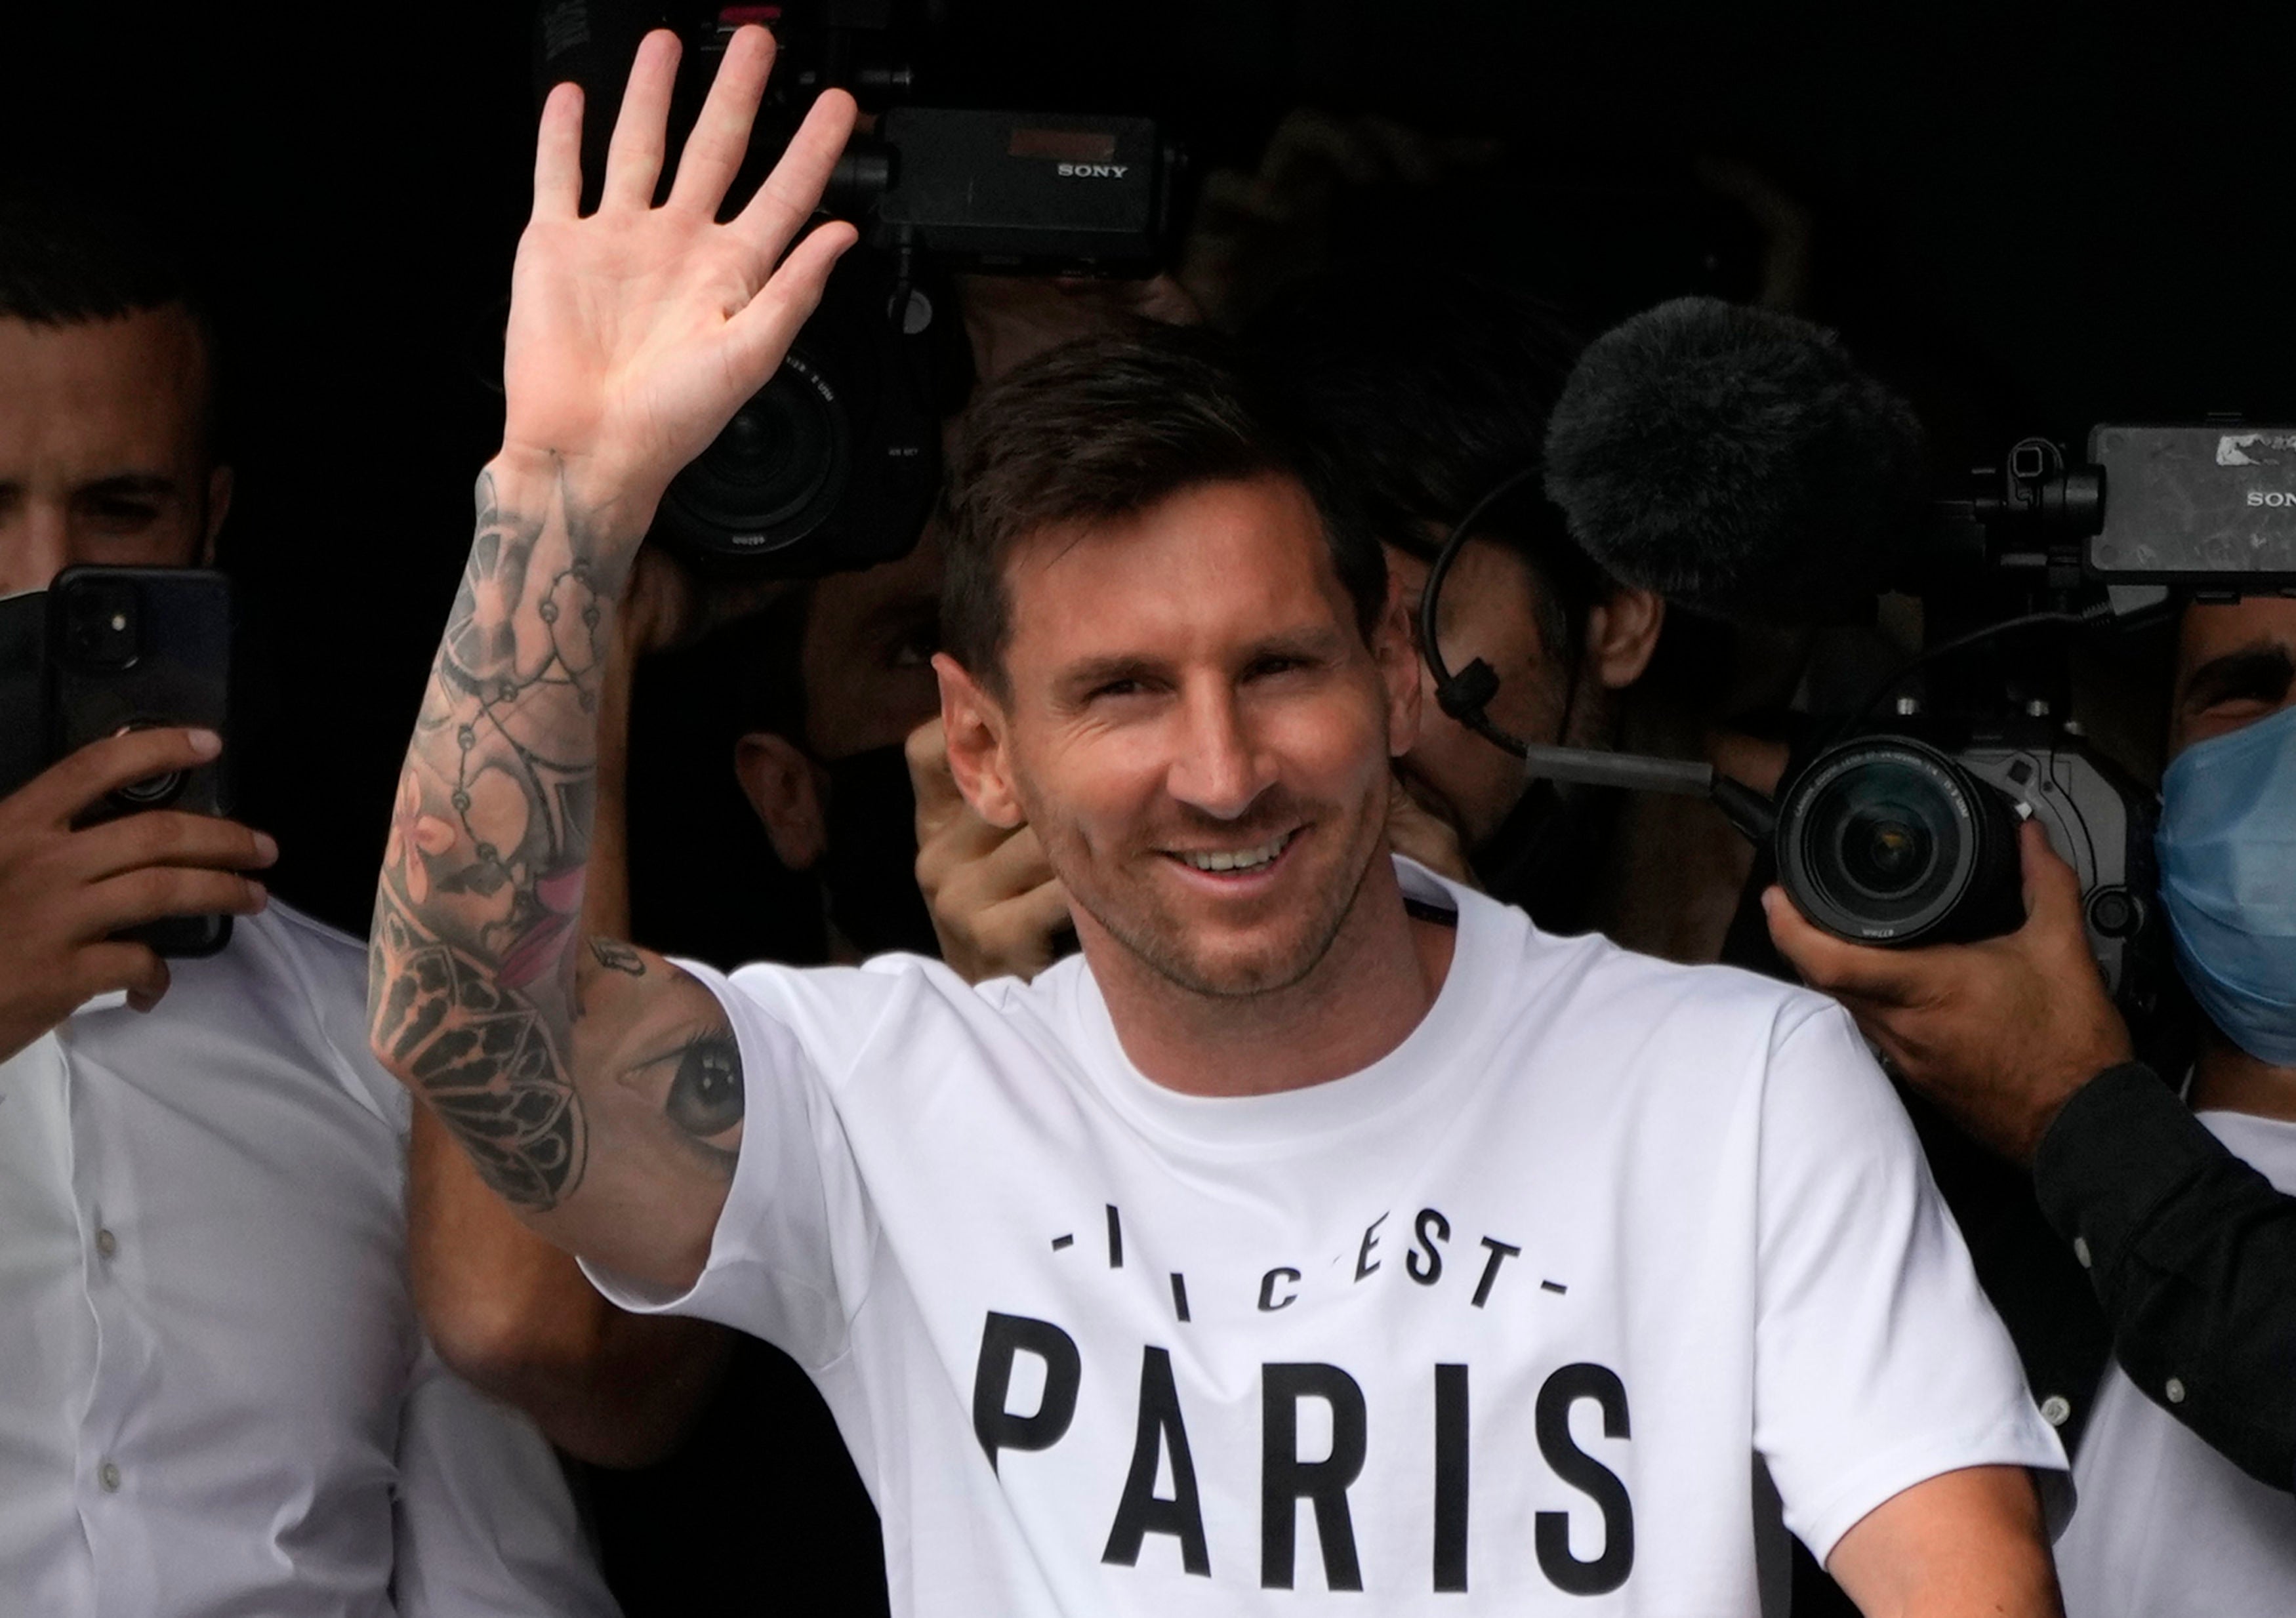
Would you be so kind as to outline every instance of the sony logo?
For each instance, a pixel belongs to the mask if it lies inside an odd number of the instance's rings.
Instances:
[[[2284,491],[2250,489],[2246,494],[2246,503],[2251,507],[2267,507],[2277,508],[2296,507],[2296,494]]]
[[[1129,165],[1079,163],[1063,161],[1057,164],[1056,172],[1060,176],[1094,178],[1121,178],[1128,170]]]

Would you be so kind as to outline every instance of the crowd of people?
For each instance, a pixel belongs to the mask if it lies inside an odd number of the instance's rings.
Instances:
[[[1416,627],[1436,547],[1501,482],[1534,465],[1583,336],[1538,298],[1451,269],[1255,257],[1246,185],[1165,277],[1115,287],[980,278],[964,290],[974,388],[949,422],[943,498],[906,555],[857,573],[726,591],[642,544],[662,490],[776,369],[852,232],[809,220],[852,113],[825,94],[757,198],[719,221],[772,53],[742,29],[671,176],[661,172],[675,44],[641,48],[594,213],[579,213],[580,98],[552,97],[509,315],[504,436],[394,804],[371,939],[348,938],[268,895],[264,832],[178,810],[96,814],[124,787],[213,763],[227,738],[160,723],[42,763],[0,803],[0,1578],[40,1613],[1168,1612],[1359,1590],[1385,1610],[1537,1610],[2266,1615],[2296,1600],[2296,600],[2183,603],[2160,664],[2161,895],[2196,1026],[2174,1069],[2145,1066],[2090,956],[2078,878],[2028,826],[2023,927],[1983,942],[1884,951],[1813,927],[1710,805],[1543,782],[1440,703]],[[234,493],[214,436],[215,331],[166,244],[53,204],[0,217],[0,599],[45,590],[64,568],[207,566]],[[1805,628],[1714,620],[1602,568],[1534,486],[1488,507],[1450,573],[1435,627],[1448,662],[1496,672],[1488,723],[1528,740],[1702,759],[1763,792],[1792,775],[1828,695]],[[647,669],[679,662],[718,699],[683,766],[737,797],[812,911],[707,942],[648,932],[649,884],[739,895],[739,873],[651,858],[631,783]],[[234,916],[220,952],[170,961],[123,934],[162,917]]]

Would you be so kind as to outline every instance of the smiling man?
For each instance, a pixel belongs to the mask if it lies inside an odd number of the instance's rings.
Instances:
[[[892,955],[857,969],[715,972],[581,934],[602,638],[661,489],[773,370],[851,232],[830,224],[796,240],[847,134],[850,102],[826,94],[758,198],[718,225],[771,49],[753,29],[735,36],[666,202],[655,207],[675,43],[649,40],[625,97],[597,214],[578,217],[579,101],[562,86],[548,105],[510,322],[505,445],[481,485],[480,531],[407,758],[405,838],[382,873],[372,950],[372,1040],[534,1228],[576,1250],[619,1302],[711,1316],[779,1343],[822,1386],[883,1516],[895,1612],[1040,1615],[1278,1610],[1754,1614],[1761,1466],[1799,1531],[1872,1614],[2054,1614],[2057,1600],[2031,1469],[2062,1467],[1891,1096],[1842,1013],[1812,994],[1537,934],[1520,914],[1391,857],[1389,769],[1418,724],[1417,664],[1374,539],[1218,347],[1180,333],[1077,344],[1020,367],[980,397],[950,494],[941,705],[955,779],[987,821],[1035,825],[1074,903],[1082,954],[1035,977],[972,987],[936,962]]]

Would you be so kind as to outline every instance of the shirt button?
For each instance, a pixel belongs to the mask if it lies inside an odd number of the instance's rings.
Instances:
[[[98,1481],[105,1492],[115,1492],[120,1488],[121,1475],[117,1465],[110,1461],[105,1461],[98,1467]]]
[[[108,1227],[98,1230],[95,1238],[95,1247],[100,1255],[108,1260],[116,1256],[119,1244],[115,1235]]]
[[[2084,1238],[2077,1236],[2072,1241],[2072,1250],[2077,1260],[2084,1269],[2091,1267],[2091,1256],[2090,1250]]]
[[[2062,1396],[2054,1394],[2047,1397],[2040,1405],[2040,1413],[2046,1422],[2053,1427],[2062,1427],[2069,1418],[2071,1412],[2070,1402]]]
[[[2186,1397],[2186,1389],[2180,1378],[2172,1377],[2168,1378],[2164,1385],[2164,1394],[2170,1403],[2182,1403]]]

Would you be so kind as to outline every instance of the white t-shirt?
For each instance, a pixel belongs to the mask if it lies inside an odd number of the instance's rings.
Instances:
[[[1460,912],[1455,959],[1436,1004],[1393,1053],[1347,1079],[1257,1099],[1195,1099],[1154,1085],[1129,1063],[1083,961],[972,989],[939,964],[891,957],[855,970],[708,972],[739,1036],[750,1102],[740,1161],[703,1278],[682,1298],[600,1279],[621,1302],[706,1314],[779,1343],[819,1382],[882,1515],[897,1614],[1160,1614],[1275,1610],[1280,1602],[1388,1613],[1739,1614],[1758,1611],[1753,1459],[1765,1457],[1792,1524],[1821,1557],[1866,1511],[1918,1480],[1975,1463],[2064,1464],[1931,1184],[1906,1118],[1842,1012],[1819,997],[1725,968],[1686,968],[1533,929],[1521,913],[1403,866],[1406,886]]]
[[[2284,1618],[2296,1609],[2296,1500],[2249,1476],[2140,1392],[2116,1363],[2109,1369],[2074,1468],[2083,1508],[2057,1547],[2068,1618]],[[2285,1192],[2296,1193],[2296,1124],[2226,1112],[2208,1112],[2199,1120],[2233,1152]]]

